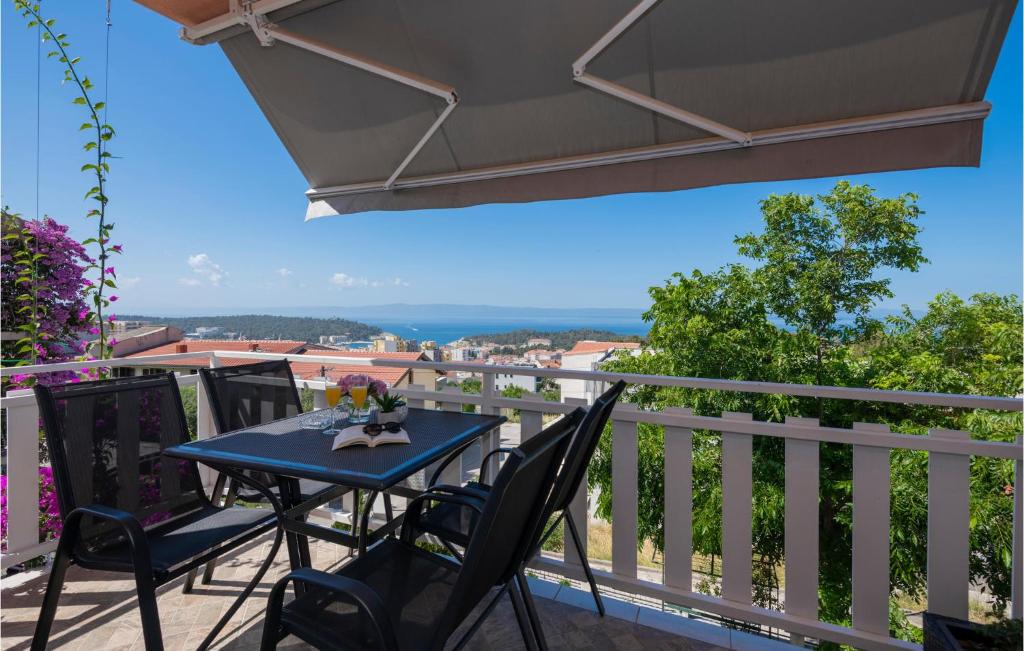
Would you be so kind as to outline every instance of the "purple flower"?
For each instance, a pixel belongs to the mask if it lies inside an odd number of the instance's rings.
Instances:
[[[111,302],[115,302],[118,300],[118,296],[114,295],[112,295],[109,297],[109,301]]]
[[[115,268],[113,267],[108,267],[104,270],[106,274],[115,275]]]
[[[122,245],[118,244],[111,247],[113,251],[118,252],[116,253],[121,253],[123,248]]]

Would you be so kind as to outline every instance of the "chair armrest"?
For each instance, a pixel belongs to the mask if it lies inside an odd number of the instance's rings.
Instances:
[[[61,535],[62,540],[66,535],[73,546],[78,538],[82,518],[88,516],[114,523],[122,529],[127,537],[131,552],[133,565],[137,568],[146,568],[152,571],[147,537],[139,520],[132,514],[126,511],[103,505],[94,504],[76,508],[69,514],[64,523]]]
[[[397,650],[398,644],[389,614],[379,595],[368,584],[346,577],[327,573],[310,568],[299,568],[291,572],[276,583],[272,590],[268,603],[264,634],[264,644],[261,648],[274,648],[266,645],[269,636],[276,643],[279,632],[284,593],[289,581],[307,583],[352,598],[367,615],[376,633],[382,649]]]
[[[428,491],[421,494],[408,503],[405,512],[401,538],[404,542],[412,544],[417,536],[418,524],[422,514],[423,506],[430,501],[434,501],[453,504],[471,509],[482,515],[482,507],[474,499],[461,495],[453,495]]]
[[[505,454],[513,452],[516,448],[500,447],[486,454],[481,461],[480,466],[480,479],[482,483],[485,478],[485,470],[487,466],[487,463],[493,455],[501,453],[505,453]]]
[[[438,492],[477,498],[485,501],[489,496],[489,492],[481,489],[468,486],[458,486],[443,484],[431,487],[428,492]]]
[[[471,440],[466,442],[449,454],[433,472],[427,485],[428,489],[436,483],[444,469],[462,454],[468,447],[474,443],[476,439]]]
[[[234,469],[226,467],[214,467],[218,472],[242,484],[252,487],[266,498],[274,510],[279,520],[283,520],[285,516],[283,505],[274,493],[270,489],[259,482]]]

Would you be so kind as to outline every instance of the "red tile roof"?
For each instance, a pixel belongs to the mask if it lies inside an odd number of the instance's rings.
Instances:
[[[183,340],[166,344],[127,355],[126,357],[131,358],[156,355],[175,354],[181,352],[204,352],[217,350],[230,351],[250,351],[255,344],[256,352],[279,353],[301,353],[307,344],[305,342],[289,340],[224,340],[204,339],[202,340]],[[187,358],[154,364],[160,367],[207,367],[210,359],[203,357]],[[252,363],[259,360],[225,357],[219,357],[220,364],[230,366]],[[182,346],[186,347],[184,351],[180,351]]]
[[[308,379],[321,377],[321,368],[326,367],[327,377],[333,381],[339,380],[342,376],[350,374],[366,374],[372,378],[381,380],[390,386],[397,384],[409,373],[410,368],[392,367],[377,367],[368,365],[340,363],[336,364],[317,362],[299,362],[293,361],[291,365],[292,371],[296,378]],[[310,355],[364,359],[370,358],[415,361],[423,357],[423,353],[413,352],[381,352],[359,351],[315,350],[306,350],[305,354]]]
[[[573,348],[565,353],[566,355],[600,353],[618,349],[638,349],[641,345],[636,342],[614,342],[585,340],[576,342]]]
[[[354,374],[364,374],[374,379],[384,381],[388,386],[393,386],[399,382],[409,373],[409,369],[405,368],[379,367],[364,365],[334,365],[311,362],[293,362],[291,364],[292,372],[296,379],[315,379],[321,377],[321,368],[326,366],[327,376],[332,382],[336,382],[345,375]]]
[[[318,350],[306,350],[306,342],[271,340],[262,341],[250,340],[185,340],[163,345],[126,356],[137,357],[178,353],[180,345],[186,346],[186,352],[203,352],[215,350],[230,351],[248,351],[254,343],[260,352],[287,354],[303,354],[333,357],[393,359],[413,361],[422,358],[422,353],[412,352],[385,352]],[[410,368],[378,367],[367,365],[341,363],[301,362],[291,361],[292,374],[298,379],[308,379],[321,377],[321,368],[326,367],[328,377],[335,381],[348,374],[366,374],[375,379],[379,379],[392,386],[401,381],[409,372]],[[180,368],[208,367],[209,360],[204,356],[154,363],[155,367]],[[251,359],[218,356],[221,366],[234,366],[260,361]]]

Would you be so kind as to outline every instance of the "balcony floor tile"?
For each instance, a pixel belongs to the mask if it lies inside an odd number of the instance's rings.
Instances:
[[[637,606],[606,597],[610,617],[597,617],[589,593],[562,588],[557,584],[531,580],[547,639],[552,649],[601,649],[616,650],[667,649],[713,651],[717,646],[679,635],[679,631],[637,624],[638,613]],[[85,571],[73,566],[69,571],[48,648],[89,651],[102,648],[110,651],[144,649],[132,580],[124,574]],[[269,538],[259,540],[219,563],[212,583],[207,586],[197,584],[192,594],[181,594],[182,578],[160,588],[158,598],[165,648],[169,651],[194,649],[237,595],[269,549]],[[0,620],[3,630],[3,649],[27,651],[45,588],[45,575],[22,580],[8,579],[4,582]],[[283,548],[267,576],[214,644],[215,649],[258,649],[266,598],[273,583],[287,572],[287,554]],[[525,648],[508,599],[502,602],[466,648],[483,651]],[[314,543],[312,549],[315,567],[327,569],[346,562],[345,551],[326,543]],[[297,650],[310,648],[292,637],[282,641],[280,648]]]

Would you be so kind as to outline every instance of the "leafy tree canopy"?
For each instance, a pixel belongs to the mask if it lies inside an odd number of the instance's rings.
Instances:
[[[948,293],[938,295],[919,319],[908,310],[884,323],[869,318],[869,310],[891,295],[887,269],[917,270],[926,260],[917,239],[920,211],[912,194],[882,199],[870,187],[842,182],[822,196],[774,195],[761,202],[764,230],[735,239],[739,252],[760,264],[755,269],[736,263],[711,272],[676,273],[663,285],[650,288],[652,305],[643,317],[651,324],[647,349],[638,356],[622,355],[605,366],[611,371],[763,381],[1010,396],[1022,394],[1022,309],[1019,297],[980,294],[966,301]],[[626,399],[650,410],[683,405],[704,416],[742,410],[761,420],[782,421],[787,416],[815,416],[825,425],[847,427],[859,421],[888,423],[897,431],[922,434],[934,426],[970,430],[978,439],[1011,440],[1021,431],[1021,415],[772,395],[643,386],[631,388]],[[820,445],[820,613],[827,622],[850,623],[852,534],[852,452],[849,446]],[[1012,481],[1012,465],[1005,461],[979,458],[972,460],[971,579],[993,593],[996,612],[1001,612],[1009,596],[1012,500],[1005,487]],[[891,573],[894,592],[921,597],[925,583],[927,523],[927,454],[899,449],[892,452]],[[753,553],[755,557],[755,603],[778,608],[779,569],[784,562],[784,440],[754,436],[753,489]],[[721,446],[718,432],[696,431],[693,440],[693,542],[695,552],[712,557],[721,553]],[[639,538],[663,547],[664,434],[662,428],[641,423],[639,430]],[[590,484],[601,487],[597,514],[611,517],[611,440],[606,431],[591,468]],[[915,633],[895,606],[890,621],[894,634],[913,638]]]

